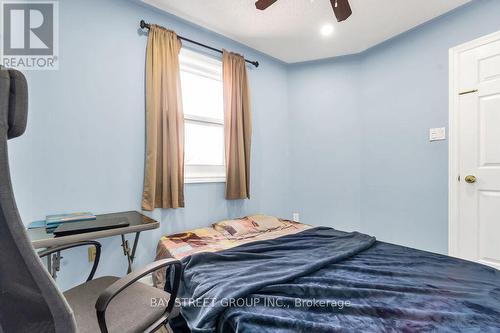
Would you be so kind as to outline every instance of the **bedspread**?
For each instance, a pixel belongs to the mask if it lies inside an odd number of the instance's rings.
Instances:
[[[322,227],[275,239],[246,244],[220,252],[195,254],[183,260],[184,270],[180,295],[184,303],[181,312],[193,332],[423,332],[500,332],[500,272],[492,268],[459,259],[377,241],[372,237],[357,233],[348,233]]]

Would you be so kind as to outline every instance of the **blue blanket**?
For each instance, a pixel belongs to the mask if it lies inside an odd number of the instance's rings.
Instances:
[[[280,238],[247,244],[217,253],[199,253],[185,259],[180,294],[184,302],[181,312],[193,333],[210,332],[446,332],[500,332],[500,272],[485,266],[449,257],[376,241],[373,237],[357,233],[347,233],[328,228],[320,227]]]

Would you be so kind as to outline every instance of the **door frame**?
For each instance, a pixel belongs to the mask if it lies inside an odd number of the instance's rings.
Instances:
[[[460,175],[460,140],[458,102],[459,101],[458,80],[456,73],[458,73],[459,57],[462,52],[499,40],[500,40],[500,31],[498,31],[462,44],[449,49],[449,210],[448,233],[449,237],[448,244],[448,255],[453,256],[458,256],[459,252],[458,236],[459,228],[459,217],[460,183],[458,179]]]

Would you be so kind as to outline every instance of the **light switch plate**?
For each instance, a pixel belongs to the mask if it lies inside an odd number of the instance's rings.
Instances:
[[[298,213],[293,213],[293,221],[298,222],[300,222],[300,214]]]
[[[431,142],[434,141],[446,140],[446,128],[444,127],[440,127],[442,128],[431,128],[429,131],[429,139]]]

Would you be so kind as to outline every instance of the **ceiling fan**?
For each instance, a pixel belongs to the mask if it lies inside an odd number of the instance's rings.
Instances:
[[[334,13],[338,21],[339,22],[343,21],[350,17],[352,13],[351,7],[350,6],[348,0],[330,0]],[[278,0],[258,0],[255,4],[256,8],[260,10],[265,10]]]

